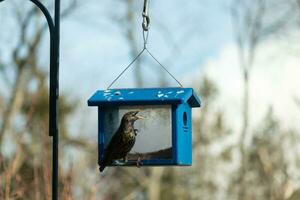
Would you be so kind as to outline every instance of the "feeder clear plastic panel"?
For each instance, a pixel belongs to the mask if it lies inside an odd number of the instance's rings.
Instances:
[[[159,105],[161,106],[122,106],[117,108],[109,109],[105,111],[104,127],[104,142],[105,150],[112,137],[115,133],[120,125],[122,117],[129,111],[139,111],[138,115],[144,117],[144,119],[138,119],[134,124],[134,128],[137,129],[137,132],[135,144],[128,155],[127,159],[129,163],[133,161],[140,160],[172,159],[172,110],[170,105],[165,106]],[[124,160],[118,160],[116,164],[121,164]]]

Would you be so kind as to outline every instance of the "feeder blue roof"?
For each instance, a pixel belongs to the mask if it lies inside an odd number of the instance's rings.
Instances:
[[[169,104],[174,105],[178,104],[187,103],[192,107],[200,107],[201,103],[199,99],[192,88],[142,88],[136,89],[120,89],[100,90],[95,93],[88,101],[88,106],[99,106],[103,107],[109,106],[132,105],[164,105]]]

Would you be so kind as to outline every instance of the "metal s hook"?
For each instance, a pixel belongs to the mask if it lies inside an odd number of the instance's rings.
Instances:
[[[144,0],[144,4],[142,16],[143,16],[143,21],[142,26],[144,31],[148,31],[149,29],[150,22],[150,18],[148,14],[148,10],[149,4],[148,0]]]

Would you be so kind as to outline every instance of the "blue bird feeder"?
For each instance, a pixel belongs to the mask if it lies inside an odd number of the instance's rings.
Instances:
[[[118,128],[123,115],[127,112],[134,110],[138,110],[140,114],[146,119],[135,121],[135,127],[138,131],[135,144],[128,156],[128,160],[116,160],[111,166],[135,166],[138,159],[140,166],[167,166],[171,165],[178,166],[190,166],[192,162],[192,107],[200,107],[200,101],[192,88],[148,88],[146,89],[122,89],[100,90],[95,93],[88,101],[88,106],[98,106],[98,141],[99,163],[103,158],[105,150],[115,132]]]

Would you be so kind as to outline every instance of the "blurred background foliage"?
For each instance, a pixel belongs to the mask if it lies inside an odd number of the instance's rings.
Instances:
[[[103,175],[98,172],[96,133],[90,134],[86,132],[86,120],[72,121],[74,115],[78,115],[78,107],[87,105],[80,105],[80,99],[74,98],[74,94],[81,88],[77,85],[73,85],[74,91],[63,91],[60,95],[60,182],[59,193],[60,199],[68,200],[75,199],[122,199],[126,200],[135,199],[157,200],[162,199],[195,199],[268,200],[300,200],[300,159],[298,151],[300,136],[297,129],[283,127],[281,122],[274,112],[274,108],[270,105],[259,124],[251,125],[249,118],[249,106],[256,103],[249,100],[253,67],[259,53],[257,49],[262,42],[273,37],[285,41],[289,41],[291,29],[294,33],[300,30],[300,0],[228,0],[226,6],[223,7],[231,18],[233,38],[237,47],[237,58],[242,80],[241,114],[236,117],[240,125],[240,131],[235,135],[234,126],[226,116],[226,111],[216,107],[222,91],[211,79],[205,76],[197,77],[188,85],[196,89],[203,102],[202,108],[195,111],[193,119],[193,166],[185,168],[178,167],[132,168],[109,168]],[[20,0],[1,2],[1,32],[7,31],[11,37],[0,36],[0,75],[1,79],[0,94],[0,199],[51,199],[51,139],[48,134],[48,53],[44,50],[48,39],[48,31],[42,15],[30,3],[20,6]],[[107,18],[101,20],[122,27],[121,34],[129,49],[129,57],[133,59],[140,49],[135,26],[140,19],[137,15],[141,9],[140,1],[129,0],[97,1],[86,2],[96,9],[107,14]],[[74,0],[63,1],[63,20],[73,17],[87,26],[95,26],[98,22],[86,18],[87,8],[82,2]],[[189,37],[202,37],[197,32],[184,35],[183,40],[174,40],[176,32],[170,31],[163,23],[156,28],[162,33],[163,37],[172,47],[171,54],[174,58],[178,53],[178,46],[185,44]],[[147,84],[141,68],[143,61],[147,62],[144,57],[136,63],[133,77],[135,86],[141,87]],[[166,74],[154,70],[159,76],[158,85],[165,86],[169,84]],[[300,97],[291,96],[298,108],[300,113]],[[74,123],[80,123],[76,126],[81,135],[72,134]],[[191,12],[194,22],[198,23],[199,17],[196,12]],[[43,1],[49,9],[53,8],[51,1]],[[171,65],[175,60],[166,58],[164,62]],[[104,69],[106,76],[111,76],[108,71]],[[299,54],[299,50],[292,50],[294,54]],[[87,113],[81,113],[82,120]],[[76,84],[85,84],[83,80]]]

